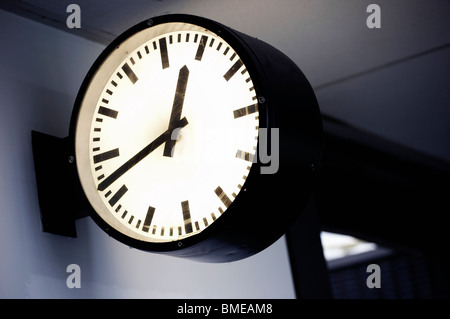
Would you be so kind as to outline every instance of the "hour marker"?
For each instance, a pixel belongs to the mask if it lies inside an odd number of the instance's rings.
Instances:
[[[93,159],[94,163],[97,163],[105,161],[111,159],[120,155],[119,153],[119,149],[117,148],[112,150],[111,150],[94,156]]]
[[[258,104],[253,104],[248,106],[247,106],[233,111],[234,117],[235,119],[244,116],[254,113],[258,111]]]
[[[239,59],[238,61],[234,63],[232,67],[228,70],[224,76],[225,80],[228,81],[229,81],[232,76],[236,73],[243,64],[243,62]]]
[[[204,51],[208,38],[207,36],[202,36],[200,40],[200,42],[195,56],[195,60],[201,61]]]
[[[164,69],[169,67],[169,60],[167,48],[166,37],[159,39],[160,52],[161,56],[162,68]]]
[[[229,207],[232,201],[229,198],[220,186],[218,186],[214,191],[219,198],[222,202],[227,208]]]
[[[124,184],[113,196],[109,201],[109,205],[110,204],[112,208],[120,199],[128,190],[126,186]]]
[[[126,62],[122,67],[122,69],[125,73],[129,79],[132,83],[133,85],[139,79]]]
[[[119,112],[112,109],[106,107],[100,106],[98,112],[100,114],[116,119]]]
[[[152,221],[155,210],[155,208],[150,206],[149,205],[148,209],[144,222],[142,229],[144,232],[148,232]]]
[[[249,162],[253,162],[254,158],[254,154],[250,154],[249,152],[245,152],[241,150],[238,150],[236,154],[236,158],[239,158]]]
[[[181,202],[183,217],[185,230],[186,234],[193,232],[193,230],[190,212],[189,206],[189,202],[188,201],[184,201],[182,202]]]

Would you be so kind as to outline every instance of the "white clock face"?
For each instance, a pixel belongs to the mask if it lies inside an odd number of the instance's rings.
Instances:
[[[194,25],[183,23],[166,23],[141,31],[129,38],[110,54],[93,77],[81,105],[76,130],[76,144],[77,166],[83,188],[93,207],[103,220],[125,235],[148,242],[171,242],[197,234],[215,222],[227,209],[242,190],[257,149],[259,118],[257,98],[250,75],[241,59],[231,46],[216,34]]]

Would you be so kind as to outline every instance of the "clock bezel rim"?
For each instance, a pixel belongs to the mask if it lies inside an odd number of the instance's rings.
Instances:
[[[259,98],[264,76],[258,68],[258,62],[253,53],[235,31],[215,21],[205,18],[197,16],[184,14],[171,14],[151,18],[141,22],[130,28],[121,34],[108,45],[96,59],[86,76],[78,93],[73,110],[71,119],[69,135],[72,151],[76,159],[75,146],[75,138],[79,112],[86,92],[92,79],[97,71],[115,48],[127,39],[136,33],[148,28],[165,23],[175,22],[192,24],[206,29],[214,33],[225,40],[239,56],[247,68],[253,82],[256,96],[258,97],[259,123],[259,128],[268,128],[268,121],[267,108],[268,102],[265,96],[265,103],[260,103]],[[218,233],[228,225],[233,225],[233,217],[236,213],[236,208],[245,196],[245,189],[249,179],[254,179],[256,175],[259,175],[260,165],[258,161],[252,165],[246,180],[242,186],[242,190],[220,218],[200,232],[196,234],[180,239],[168,242],[153,242],[143,241],[129,236],[114,228],[101,217],[92,206],[87,198],[85,199],[88,206],[89,214],[99,227],[108,234],[119,241],[129,246],[148,251],[161,252],[166,252],[183,249],[196,245],[202,242]],[[256,153],[260,149],[258,142]],[[86,196],[83,187],[82,189],[83,195]],[[77,168],[78,179],[80,179],[78,170]]]

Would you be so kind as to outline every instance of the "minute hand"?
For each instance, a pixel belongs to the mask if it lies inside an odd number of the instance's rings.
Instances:
[[[130,159],[121,166],[109,176],[98,185],[98,190],[103,191],[113,183],[121,176],[142,160],[165,142],[171,141],[171,137],[173,128],[169,128],[149,144]],[[189,123],[185,117],[175,123],[177,127],[184,127]]]

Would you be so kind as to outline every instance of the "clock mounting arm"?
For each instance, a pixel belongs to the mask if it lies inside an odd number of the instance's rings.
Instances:
[[[60,138],[32,130],[32,146],[39,203],[41,215],[42,230],[49,233],[71,237],[76,237],[76,229],[75,220],[89,216],[89,212],[90,206],[83,192],[77,176],[77,171],[75,162],[75,158],[71,151],[71,144],[70,137]]]

